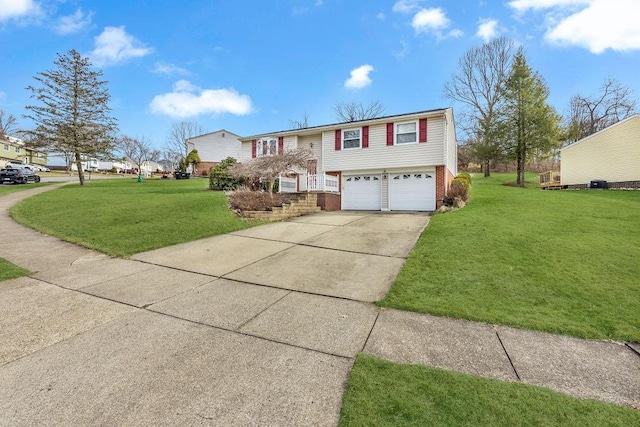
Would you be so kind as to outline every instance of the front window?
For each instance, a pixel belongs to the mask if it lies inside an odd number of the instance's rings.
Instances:
[[[348,130],[343,130],[343,149],[350,149],[361,148],[361,129],[352,129]]]
[[[417,142],[417,122],[410,122],[400,123],[396,124],[395,143],[398,144],[409,144]]]
[[[4,149],[5,151],[9,151],[9,146],[8,144],[4,144]]]
[[[256,150],[256,156],[272,156],[277,154],[277,139],[273,138],[264,138],[257,141]]]
[[[15,147],[15,151],[16,153],[20,153],[21,151],[20,147]]]

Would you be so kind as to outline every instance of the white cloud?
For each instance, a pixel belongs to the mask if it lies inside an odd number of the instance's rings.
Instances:
[[[371,79],[368,74],[374,70],[373,66],[366,64],[351,70],[350,74],[350,78],[345,81],[344,87],[348,88],[357,89],[364,88],[372,83]]]
[[[393,53],[396,58],[400,59],[404,57],[410,50],[409,44],[404,41],[401,41],[401,49],[398,51]]]
[[[436,35],[440,39],[451,37],[459,37],[463,35],[462,31],[458,29],[454,29],[445,34],[443,31],[447,29],[451,24],[451,22],[441,8],[430,8],[428,9],[422,9],[415,14],[412,20],[412,26],[414,29],[416,34],[425,33],[431,33]]]
[[[620,51],[640,50],[640,26],[637,21],[638,0],[514,0],[507,4],[519,12],[525,12],[530,9],[545,11],[547,30],[544,38],[549,42],[557,44],[583,47],[596,54],[601,53],[608,49]]]
[[[498,21],[494,19],[482,19],[476,33],[476,36],[482,39],[486,43],[490,41],[494,38],[498,36]]]
[[[95,48],[91,54],[92,61],[98,66],[112,65],[124,62],[128,59],[145,56],[151,53],[153,49],[145,46],[134,37],[126,33],[124,26],[119,27],[106,27],[100,35],[95,38]]]
[[[376,18],[379,20],[384,21],[386,19],[386,15],[382,12],[378,12],[380,13],[376,14]]]
[[[524,12],[528,10],[539,10],[558,7],[573,7],[577,6],[588,5],[594,2],[594,0],[513,0],[508,2],[508,6],[520,12]]]
[[[91,22],[92,22],[93,12],[91,12],[84,14],[80,8],[75,13],[70,15],[64,16],[59,19],[58,23],[55,27],[55,31],[59,34],[65,35],[74,33],[78,32],[84,28],[90,26]]]
[[[42,12],[39,3],[32,0],[0,0],[0,22],[9,20],[10,19],[15,19],[33,16],[40,16]]]
[[[419,0],[399,0],[393,5],[392,10],[393,12],[398,13],[408,14],[420,8],[419,4]]]
[[[154,67],[153,73],[162,74],[169,76],[176,75],[192,75],[189,71],[176,65],[163,62],[157,62]]]
[[[174,84],[173,92],[155,96],[149,105],[152,112],[169,116],[175,118],[182,118],[196,116],[202,114],[216,114],[229,113],[237,115],[242,115],[249,114],[253,109],[250,97],[239,93],[233,89],[201,89],[185,80],[180,80]]]

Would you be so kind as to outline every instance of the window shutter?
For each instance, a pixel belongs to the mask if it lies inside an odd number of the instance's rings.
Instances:
[[[257,145],[257,140],[253,139],[255,140],[252,140],[252,158],[254,158],[256,157]]]
[[[362,129],[362,148],[368,148],[369,146],[369,126],[363,126]]]
[[[284,150],[284,137],[278,137],[278,146],[277,151],[278,149],[278,154],[282,154]]]
[[[394,144],[394,124],[392,123],[387,123],[387,142],[386,140],[387,146],[393,146]]]
[[[427,119],[425,118],[419,120],[419,143],[423,143],[427,142]]]
[[[341,150],[341,144],[342,146],[341,137],[341,129],[336,129],[335,132],[335,150],[337,151]]]

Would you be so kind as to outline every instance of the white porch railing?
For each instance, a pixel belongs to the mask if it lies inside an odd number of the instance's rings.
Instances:
[[[339,192],[338,177],[324,173],[320,175],[312,174],[307,175],[307,191],[326,191]]]
[[[279,176],[279,192],[284,193],[293,193],[298,191],[297,184],[297,177],[291,177]]]
[[[320,191],[339,192],[339,182],[337,176],[329,175],[324,173],[320,174],[306,174],[306,191]],[[291,193],[305,190],[304,188],[300,189],[298,187],[298,177],[292,177],[280,176],[279,192],[284,193]]]

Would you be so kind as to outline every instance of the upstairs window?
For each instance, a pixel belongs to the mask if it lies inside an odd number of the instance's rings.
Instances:
[[[10,151],[9,145],[8,144],[4,144],[4,151]]]
[[[20,153],[21,151],[20,147],[15,147],[15,153]]]
[[[258,140],[256,144],[256,157],[265,156],[272,156],[277,154],[278,143],[277,139],[273,138],[263,138]]]
[[[361,128],[355,129],[343,130],[342,139],[343,142],[342,147],[344,149],[357,149],[361,148]]]
[[[417,134],[417,122],[413,121],[412,122],[396,123],[395,141],[396,145],[418,143]]]

